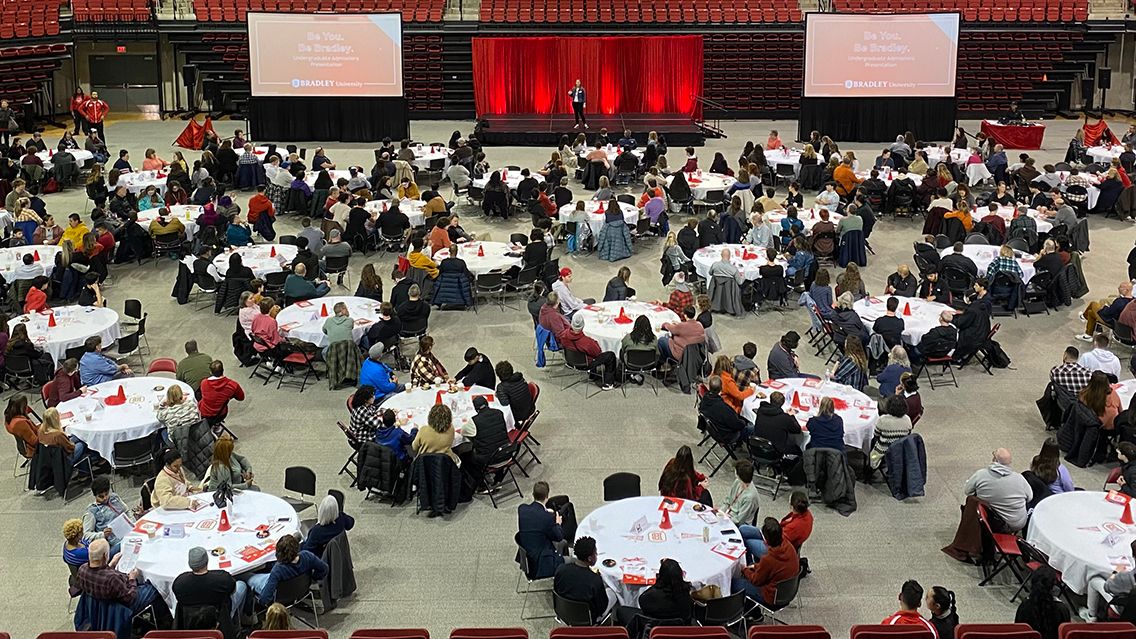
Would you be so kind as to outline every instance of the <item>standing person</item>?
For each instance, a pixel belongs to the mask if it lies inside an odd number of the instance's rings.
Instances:
[[[0,100],[0,145],[6,148],[9,146],[11,133],[13,129],[13,123],[15,123],[15,112],[10,106],[8,100]]]
[[[586,130],[588,127],[584,113],[586,106],[586,92],[580,79],[576,79],[574,87],[567,92],[571,99],[575,122],[574,128],[579,128],[581,123]]]
[[[81,87],[77,87],[70,101],[70,110],[74,123],[74,128],[73,135],[79,135],[81,131],[85,134],[89,128],[82,114],[82,107],[87,98],[86,94]]]
[[[109,106],[106,102],[99,99],[97,90],[92,92],[81,107],[80,112],[85,119],[87,123],[88,134],[95,133],[105,143],[107,139],[104,126],[104,120],[109,111]]]

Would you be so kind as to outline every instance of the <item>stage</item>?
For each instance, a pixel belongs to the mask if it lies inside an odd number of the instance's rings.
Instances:
[[[561,135],[568,135],[570,140],[574,140],[577,133],[583,132],[587,134],[589,143],[593,142],[595,134],[603,127],[618,137],[625,130],[629,129],[640,144],[645,144],[649,131],[655,131],[664,138],[668,147],[701,146],[706,141],[703,132],[687,114],[646,114],[638,113],[619,115],[586,114],[589,128],[574,128],[574,117],[570,114],[513,114],[483,115],[480,119],[484,124],[482,130],[482,141],[488,145],[535,146],[555,147]]]

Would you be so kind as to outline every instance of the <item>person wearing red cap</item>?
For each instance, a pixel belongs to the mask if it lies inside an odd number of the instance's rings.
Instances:
[[[572,269],[564,267],[559,270],[559,279],[552,286],[552,291],[558,295],[561,312],[569,318],[578,310],[586,305],[595,303],[595,298],[586,298],[582,299],[575,296],[568,286],[572,280]]]

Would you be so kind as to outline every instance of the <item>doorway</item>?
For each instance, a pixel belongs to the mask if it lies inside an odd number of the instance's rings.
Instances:
[[[112,110],[120,113],[135,112],[152,112],[156,110],[159,100],[160,79],[156,56],[152,54],[115,54],[113,55],[90,55],[89,60],[90,86],[92,91],[98,91],[101,98],[109,104]]]

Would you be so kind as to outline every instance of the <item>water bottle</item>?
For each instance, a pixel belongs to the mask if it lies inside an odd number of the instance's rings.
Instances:
[[[832,372],[830,367],[826,367],[824,376],[824,380],[826,383],[831,381],[832,377]]]

